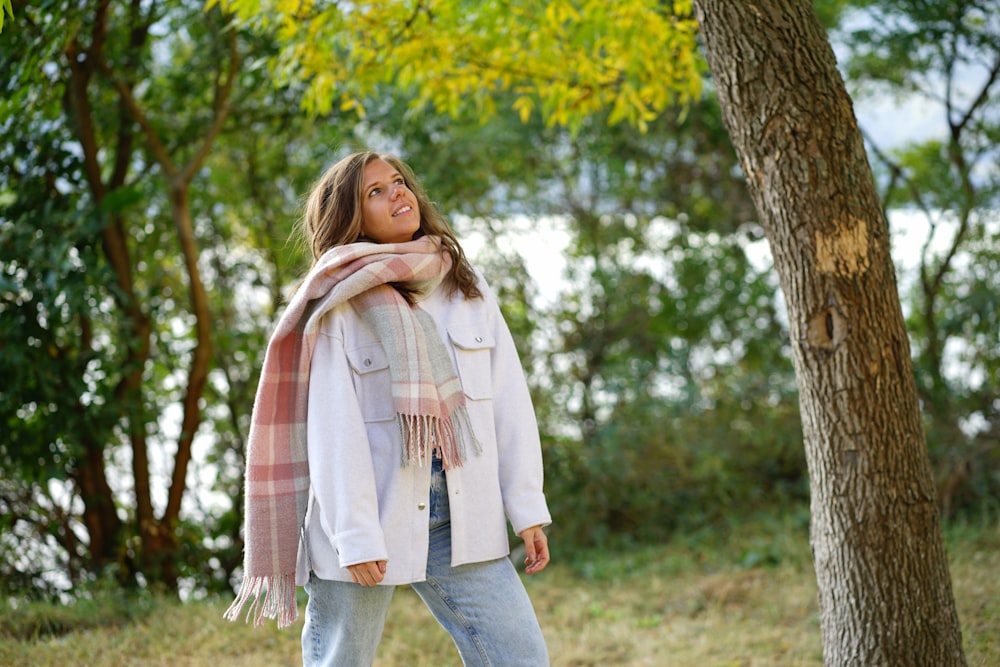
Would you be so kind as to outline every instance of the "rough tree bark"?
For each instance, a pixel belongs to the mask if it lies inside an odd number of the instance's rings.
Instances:
[[[827,37],[809,0],[695,0],[694,4],[723,115],[771,248],[787,305],[812,495],[811,541],[818,587],[824,661],[827,665],[948,666],[965,663],[910,354],[889,247],[888,229],[853,110]]]

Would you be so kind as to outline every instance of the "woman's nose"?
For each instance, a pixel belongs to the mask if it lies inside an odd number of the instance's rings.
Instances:
[[[404,193],[406,188],[405,184],[395,184],[392,194],[392,198],[397,199],[400,195]]]

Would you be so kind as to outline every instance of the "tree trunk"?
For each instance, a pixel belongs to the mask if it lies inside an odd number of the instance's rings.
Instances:
[[[108,2],[101,2],[96,5],[91,30],[68,41],[65,48],[65,60],[69,75],[63,103],[65,113],[80,143],[87,182],[96,205],[100,206],[109,192],[124,185],[127,173],[120,166],[128,163],[132,155],[131,129],[121,128],[114,151],[101,145],[89,92],[97,61],[104,50],[108,31]],[[116,277],[117,289],[113,294],[122,313],[122,339],[127,342],[123,347],[122,379],[115,391],[122,414],[127,417],[131,435],[145,443],[145,425],[135,423],[136,416],[142,412],[141,386],[143,369],[150,353],[151,324],[136,295],[125,222],[121,215],[113,214],[100,234],[105,257]],[[84,507],[83,521],[89,537],[90,565],[95,571],[122,560],[123,524],[118,515],[108,478],[105,458],[107,443],[97,441],[88,433],[82,433],[79,440],[84,452],[73,473]],[[115,166],[107,183],[103,180],[102,151],[113,154]]]
[[[771,248],[787,304],[812,496],[811,540],[817,578],[825,665],[944,666],[965,664],[909,349],[889,248],[888,229],[851,104],[828,40],[808,0],[759,0],[750,4],[725,0],[694,0],[723,115]]]
[[[109,486],[104,458],[104,450],[103,443],[96,442],[86,434],[82,434],[81,443],[84,455],[80,457],[75,468],[69,472],[78,487],[79,494],[84,506],[83,521],[87,531],[89,546],[89,566],[94,572],[117,562],[121,540],[122,523],[117,514],[112,492]],[[73,554],[69,552],[71,561]]]

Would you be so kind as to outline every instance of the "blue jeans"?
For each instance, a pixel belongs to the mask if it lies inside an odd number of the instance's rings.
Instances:
[[[543,667],[549,664],[545,642],[531,603],[513,564],[506,558],[451,567],[451,539],[447,488],[440,461],[434,459],[430,495],[430,536],[426,581],[410,584],[453,640],[466,667]],[[302,634],[303,663],[305,667],[369,667],[373,663],[394,589],[390,586],[363,587],[355,583],[323,580],[312,575],[306,589],[309,595]]]

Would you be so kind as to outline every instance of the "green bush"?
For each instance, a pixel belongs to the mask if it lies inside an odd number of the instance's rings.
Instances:
[[[73,598],[62,602],[29,600],[10,597],[0,602],[0,638],[28,641],[106,626],[123,626],[149,616],[156,609],[158,602],[151,594],[132,592],[116,587],[113,583],[95,585],[93,590],[76,592]]]
[[[620,407],[614,418],[594,429],[584,441],[552,440],[546,441],[546,487],[561,545],[584,547],[613,543],[652,544],[667,540],[677,531],[689,532],[725,519],[739,520],[753,513],[798,505],[808,500],[808,479],[796,406],[747,407],[734,401],[734,405],[717,405],[713,410],[684,412],[680,406],[651,402]]]

